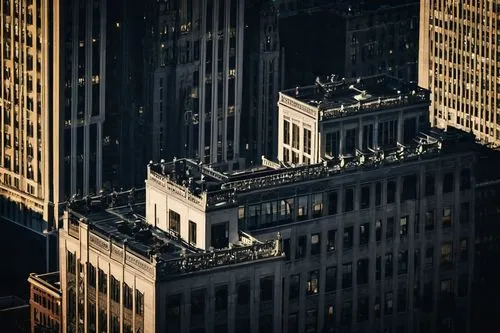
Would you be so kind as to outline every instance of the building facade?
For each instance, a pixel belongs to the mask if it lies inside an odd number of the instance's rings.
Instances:
[[[100,189],[102,178],[101,170],[102,150],[102,124],[104,120],[105,46],[105,28],[106,0],[89,1],[5,1],[1,3],[3,28],[1,34],[3,40],[1,57],[3,69],[2,110],[2,124],[3,128],[1,160],[1,174],[2,212],[5,218],[14,219],[19,223],[26,224],[28,219],[31,227],[40,231],[46,228],[43,221],[54,222],[59,214],[59,204],[75,193],[86,194]]]
[[[495,1],[457,1],[428,0],[420,2],[419,85],[431,92],[430,120],[432,125],[440,127],[453,126],[468,131],[472,131],[482,142],[497,145],[500,141],[500,134],[497,95],[499,87],[495,82],[497,76],[498,56],[495,48],[498,43],[497,23],[498,5]]]
[[[350,78],[362,77],[385,73],[395,76],[406,81],[417,81],[418,35],[418,1],[399,1],[385,0],[376,2],[364,1],[345,1],[331,2],[327,5],[320,5],[304,10],[280,13],[280,40],[284,50],[285,74],[285,89],[305,85],[319,75],[334,73],[342,77]]]
[[[62,299],[59,281],[60,276],[59,272],[54,272],[39,275],[31,273],[28,279],[30,286],[30,314],[31,332],[34,333],[42,332],[53,333],[57,333],[62,332],[62,313],[61,308],[62,304],[61,297]]]

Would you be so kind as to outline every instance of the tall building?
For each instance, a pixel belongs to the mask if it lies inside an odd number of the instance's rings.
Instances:
[[[154,75],[153,114],[153,159],[187,156],[197,158],[205,163],[225,165],[230,169],[242,164],[246,155],[252,156],[267,149],[267,139],[262,143],[255,130],[246,128],[250,126],[269,126],[267,119],[271,120],[278,90],[279,61],[273,61],[279,51],[274,9],[270,1],[260,0],[253,1],[231,0],[206,0],[200,1],[184,0],[158,3],[158,26],[153,28],[156,33],[156,46],[152,49],[159,54]],[[250,69],[255,71],[256,79],[249,83],[244,80],[245,72]],[[266,18],[260,20],[256,16],[264,12]],[[258,92],[258,101],[250,100]],[[258,30],[271,28],[262,32]]]
[[[325,104],[322,110],[306,108],[312,100],[290,97],[287,106],[280,95],[280,119],[287,115],[293,123],[312,113],[344,120],[344,123],[312,128],[306,140],[323,137],[321,131],[341,129],[338,142],[348,142],[355,147],[355,154],[350,154],[338,145],[339,154],[320,151],[317,161],[292,163],[262,159],[265,165],[242,171],[223,173],[196,160],[184,159],[149,164],[145,190],[130,191],[89,197],[69,202],[60,236],[61,287],[63,295],[63,319],[67,331],[94,330],[157,332],[357,332],[361,331],[430,332],[469,332],[470,296],[474,247],[475,170],[476,158],[474,138],[467,133],[417,127],[420,113],[429,102],[427,95],[413,86],[407,87],[388,77],[380,75],[378,85],[362,87],[363,79],[357,85],[351,82],[337,82],[335,93],[326,91],[335,101],[359,98],[358,108],[339,111],[335,103]],[[381,140],[363,146],[364,138],[370,138],[370,131],[364,131],[358,141],[349,130],[370,124],[386,128]],[[415,126],[400,126],[401,110],[409,109]],[[291,130],[290,141],[304,141]],[[287,136],[279,135],[280,146],[286,145]],[[402,142],[411,133],[414,139]],[[372,96],[378,104],[371,108]],[[300,142],[299,151],[308,149]]]
[[[439,127],[453,126],[468,131],[472,131],[482,142],[496,145],[500,144],[500,119],[496,95],[500,91],[496,82],[499,58],[496,49],[498,43],[497,18],[499,9],[497,1],[458,1],[426,0],[420,2],[420,14],[419,85],[431,91],[430,122]]]
[[[31,332],[33,333],[37,332],[58,333],[63,332],[62,317],[62,310],[61,293],[59,280],[60,276],[59,272],[53,272],[39,275],[33,273],[29,276],[28,280],[30,287],[30,316]]]
[[[332,2],[327,6],[322,6],[307,10],[280,13],[280,40],[284,50],[285,74],[285,88],[306,85],[319,75],[334,73],[346,78],[367,76],[384,73],[390,74],[406,81],[417,81],[418,35],[418,1],[410,0],[400,1],[384,0],[382,1],[344,1]]]
[[[85,194],[98,191],[102,182],[102,125],[104,121],[105,72],[106,0],[82,1],[24,1],[5,1],[1,2],[2,26],[0,34],[3,40],[1,53],[2,69],[2,86],[1,99],[3,136],[0,163],[1,183],[0,187],[2,216],[40,231],[44,229],[45,221],[53,224],[59,214],[59,204],[75,193]]]

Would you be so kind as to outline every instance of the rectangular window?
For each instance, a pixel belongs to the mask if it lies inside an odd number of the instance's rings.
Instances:
[[[316,194],[313,194],[312,197],[312,212],[313,218],[321,217],[323,213],[323,195],[320,193]]]
[[[393,310],[393,296],[392,292],[386,292],[385,295],[384,309],[384,313],[385,315],[389,315],[392,314]]]
[[[442,222],[443,224],[443,228],[450,228],[452,225],[452,212],[451,207],[445,207],[443,210],[443,218]]]
[[[364,223],[366,224],[360,225],[359,230],[359,244],[362,245],[367,245],[369,241],[369,234],[370,236],[369,227],[369,223]]]
[[[346,227],[345,229],[344,227],[343,245],[343,249],[345,250],[349,250],[352,248],[353,244],[353,227]]]
[[[432,211],[427,211],[425,214],[425,232],[434,230],[434,211],[430,210]]]
[[[376,228],[375,233],[376,241],[378,242],[382,240],[382,220],[378,219],[377,221],[376,219],[375,228]]]
[[[367,148],[372,148],[373,146],[373,132],[374,132],[373,128],[373,124],[368,124],[370,125],[364,125],[363,128],[363,144],[362,148],[363,150],[367,150]]]
[[[200,289],[198,290],[193,290],[191,293],[191,316],[193,317],[204,316],[205,312],[205,302],[206,304],[205,295],[206,294],[205,289]]]
[[[99,269],[98,271],[99,287],[99,292],[104,293],[102,294],[107,294],[107,276],[105,272],[103,270]]]
[[[326,278],[325,284],[326,292],[334,291],[336,290],[337,274],[337,268],[336,266],[326,267],[326,271],[325,280]]]
[[[237,292],[237,304],[240,305],[246,305],[250,304],[250,282],[246,281],[244,282],[238,283],[237,288],[236,286]]]
[[[172,210],[169,210],[169,229],[173,232],[179,234],[180,232],[180,215],[176,212]]]
[[[460,173],[460,190],[466,190],[470,189],[471,185],[471,174],[470,169],[462,169]]]
[[[228,290],[227,286],[220,286],[215,288],[215,311],[223,311],[227,310],[228,306]]]
[[[351,325],[352,319],[352,302],[350,301],[345,301],[342,306],[341,321],[341,325]]]
[[[395,202],[396,186],[396,182],[395,180],[391,180],[387,182],[387,204],[393,203]]]
[[[334,132],[326,134],[325,154],[326,154],[332,157],[337,157],[339,154],[339,145],[340,139],[338,130]]]
[[[342,288],[348,288],[352,286],[352,263],[347,263],[342,265]]]
[[[452,262],[452,246],[451,242],[446,242],[448,243],[444,243],[441,247],[441,259],[440,261],[441,265],[445,265],[453,263]]]
[[[425,195],[427,196],[431,196],[435,194],[435,180],[434,175],[430,174],[427,174],[425,180]]]
[[[408,251],[399,251],[398,256],[398,274],[407,274],[408,272]]]
[[[337,191],[333,191],[328,193],[328,214],[331,215],[337,214],[338,210],[338,196]]]
[[[408,235],[408,222],[409,218],[408,216],[404,216],[400,218],[400,238],[403,239],[407,237]]]
[[[320,253],[321,249],[321,233],[311,234],[311,255],[315,255]]]
[[[368,185],[364,185],[366,186],[362,186],[361,191],[361,199],[360,208],[362,209],[369,208],[370,206],[370,186]]]
[[[307,290],[307,295],[313,295],[318,294],[319,290],[319,270],[315,270],[308,273]]]
[[[349,212],[354,210],[354,188],[346,188],[344,192],[344,212]]]
[[[110,279],[111,285],[111,299],[116,302],[119,303],[120,301],[120,284],[118,280],[113,276],[111,276],[111,281]]]
[[[470,216],[470,208],[469,202],[464,202],[460,204],[460,223],[462,224],[466,224],[469,222]]]
[[[304,153],[310,155],[311,155],[311,130],[305,129],[304,127],[303,132],[303,137]]]
[[[369,307],[368,296],[363,296],[358,299],[358,322],[363,322],[368,320],[369,312]]]
[[[73,253],[69,251],[67,251],[67,272],[69,273],[76,274],[76,266],[77,262],[76,258],[76,254]]]
[[[392,252],[387,252],[385,255],[385,277],[392,277],[393,275],[393,256]]]
[[[375,204],[377,207],[381,205],[382,190],[382,186],[380,182],[377,182],[375,188]]]
[[[131,310],[133,306],[133,293],[132,288],[130,288],[125,282],[123,285],[123,301],[124,307]]]
[[[357,265],[357,283],[358,285],[363,284],[367,284],[368,282],[369,268],[369,259],[365,258],[367,259],[362,259],[358,260]]]
[[[460,240],[460,261],[467,261],[468,259],[468,242],[466,238]]]
[[[274,288],[273,283],[274,285],[274,279],[271,275],[270,277],[265,277],[260,279],[260,300],[261,302],[266,301],[272,301],[273,299],[274,294],[273,292]]]
[[[394,227],[395,221],[394,217],[389,217],[387,218],[386,233],[386,240],[390,240],[393,239],[394,235]]]
[[[344,154],[354,154],[355,152],[357,135],[356,137],[356,129],[347,129],[345,133],[345,137]]]
[[[299,149],[299,139],[300,133],[299,126],[295,124],[292,124],[292,147],[296,149]]]
[[[284,128],[283,135],[283,140],[284,144],[290,145],[290,122],[286,120],[284,120],[283,123]]]
[[[332,252],[336,250],[336,230],[329,230],[328,233],[328,237],[327,250],[328,252]]]
[[[378,138],[378,144],[380,147],[389,146],[395,145],[397,141],[397,123],[398,123],[397,119],[393,119],[395,120],[390,120],[385,122],[381,122],[379,125]]]
[[[289,295],[289,300],[292,300],[299,299],[300,287],[300,274],[295,274],[290,276]]]
[[[299,236],[298,239],[296,250],[296,259],[304,258],[306,255],[306,236]]]
[[[88,263],[87,264],[87,278],[89,285],[90,286],[95,288],[96,286],[96,270],[94,266],[92,264]]]
[[[297,218],[299,220],[304,220],[308,218],[308,196],[300,196],[302,197],[298,197]]]
[[[416,175],[410,175],[408,176],[404,176],[403,179],[402,183],[401,200],[403,202],[407,200],[414,200],[416,199],[417,179]]]
[[[449,193],[453,191],[454,183],[454,177],[453,172],[449,172],[445,174],[443,180],[443,193]]]
[[[189,221],[189,243],[195,245],[196,245],[197,239],[197,232],[196,223],[192,221]]]

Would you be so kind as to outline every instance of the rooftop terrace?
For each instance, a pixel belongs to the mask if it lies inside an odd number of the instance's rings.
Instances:
[[[78,198],[74,197],[68,203],[67,210],[69,235],[78,239],[80,234],[79,225],[84,222],[90,229],[89,245],[119,261],[123,260],[128,264],[148,274],[153,275],[160,279],[167,279],[176,277],[183,274],[193,273],[228,265],[281,256],[281,252],[277,247],[278,241],[260,242],[246,234],[240,232],[240,242],[236,244],[231,244],[230,248],[205,252],[190,245],[176,235],[159,229],[147,223],[145,219],[145,188],[137,190],[133,189],[128,191]]]
[[[316,79],[315,85],[286,90],[280,93],[279,103],[301,110],[322,121],[349,115],[402,107],[422,104],[429,105],[429,93],[425,89],[418,87],[416,83],[405,83],[396,78],[386,75],[378,75],[357,79],[349,79],[341,78],[335,75],[320,77]]]
[[[189,201],[203,209],[216,209],[237,204],[238,195],[248,192],[326,178],[348,172],[365,171],[391,165],[427,158],[432,158],[444,153],[455,151],[466,151],[470,144],[475,144],[474,138],[469,134],[451,128],[447,131],[432,129],[427,132],[418,134],[410,145],[399,144],[394,148],[383,150],[382,149],[362,151],[357,150],[356,155],[342,155],[315,165],[290,166],[272,162],[265,163],[268,167],[253,168],[249,170],[231,173],[220,173],[196,162],[188,159],[182,159],[169,162],[151,163],[148,167],[148,178],[153,184],[176,196],[184,198],[197,198]]]

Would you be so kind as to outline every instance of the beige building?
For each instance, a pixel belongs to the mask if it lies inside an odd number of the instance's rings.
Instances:
[[[497,83],[499,58],[496,50],[498,39],[498,3],[494,1],[461,1],[425,0],[420,2],[419,85],[429,90],[431,94],[430,121],[432,125],[444,128],[449,125],[468,131],[472,131],[482,142],[496,145],[500,144],[500,121],[498,99],[499,87]]]
[[[278,104],[279,109],[278,124],[278,160],[290,165],[315,164],[325,160],[330,160],[345,156],[353,156],[365,152],[412,143],[415,136],[422,130],[428,127],[427,123],[428,93],[414,84],[406,84],[391,76],[379,75],[358,79],[346,79],[334,75],[324,78],[317,78],[315,85],[287,90],[280,93]]]
[[[102,140],[101,136],[104,113],[105,0],[75,1],[18,0],[1,2],[2,42],[0,58],[2,63],[2,89],[0,97],[2,136],[0,158],[0,194],[4,197],[0,206],[2,216],[39,231],[46,229],[45,222],[54,223],[59,216],[59,204],[75,193],[85,194],[98,191],[101,183]]]

